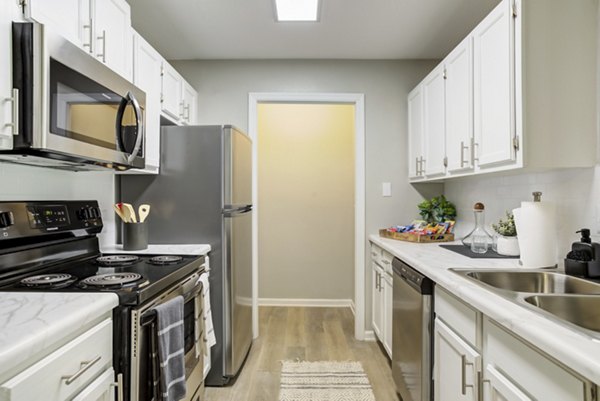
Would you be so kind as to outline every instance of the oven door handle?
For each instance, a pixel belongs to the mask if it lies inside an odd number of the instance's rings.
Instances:
[[[152,323],[156,320],[157,315],[156,310],[152,308],[141,315],[140,320],[140,325],[143,327],[148,325]],[[200,282],[193,290],[188,293],[183,295],[184,300],[184,304],[190,301],[198,296],[202,292],[203,286]]]

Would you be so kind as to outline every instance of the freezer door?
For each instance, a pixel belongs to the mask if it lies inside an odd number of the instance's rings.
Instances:
[[[242,208],[235,212],[225,213],[223,219],[225,228],[223,249],[224,283],[224,375],[229,377],[236,376],[250,348],[252,340],[252,208]]]
[[[224,205],[247,205],[252,204],[252,142],[248,136],[232,127],[229,128],[225,127],[223,132],[224,188],[223,197]]]

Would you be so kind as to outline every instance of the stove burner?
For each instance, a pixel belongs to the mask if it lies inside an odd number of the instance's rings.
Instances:
[[[179,262],[184,259],[183,258],[183,257],[175,255],[162,255],[164,256],[160,256],[152,257],[148,262],[154,265],[163,265],[174,264]]]
[[[62,285],[68,285],[76,280],[76,277],[69,274],[59,273],[57,274],[49,274],[39,275],[28,277],[20,281],[21,284],[28,287],[51,287],[55,286],[58,287]]]
[[[122,286],[126,284],[134,283],[142,278],[142,275],[135,273],[110,273],[108,274],[102,274],[89,277],[81,281],[81,284],[98,287],[107,287]]]
[[[110,267],[127,266],[131,265],[135,263],[139,260],[139,257],[134,255],[110,255],[106,256],[97,257],[96,262],[103,266]]]

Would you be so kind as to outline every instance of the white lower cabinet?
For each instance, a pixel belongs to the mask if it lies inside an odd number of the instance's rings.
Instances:
[[[437,360],[434,366],[434,396],[437,401],[479,401],[478,380],[478,373],[481,368],[481,354],[472,347],[450,328],[439,319],[436,318],[434,332],[434,352]]]
[[[115,397],[114,378],[115,374],[113,369],[109,368],[75,397],[72,401],[114,401]]]
[[[591,401],[593,384],[579,377],[553,361],[537,349],[526,343],[491,320],[439,287],[436,287],[435,294],[434,363],[433,371],[434,401]]]
[[[492,366],[488,365],[485,372],[486,377],[485,382],[487,385],[487,393],[486,400],[495,401],[535,401],[525,394],[500,372]]]
[[[372,262],[372,325],[374,333],[377,338],[382,344],[388,355],[391,359],[392,351],[392,340],[393,290],[393,281],[391,269],[391,261],[388,254],[373,244],[371,248]]]
[[[371,266],[372,264],[372,327],[375,334],[378,338],[382,338],[383,318],[383,303],[381,302],[381,298],[380,281],[383,274],[383,271],[379,265],[372,260]]]
[[[484,318],[483,330],[484,340],[484,353],[485,369],[483,373],[484,401],[507,400],[581,401],[586,400],[586,389],[590,388],[588,383],[556,364],[521,340],[505,330],[488,318]]]
[[[0,401],[19,401],[48,400],[57,401],[70,400],[74,398],[78,400],[111,400],[108,379],[107,371],[110,371],[110,384],[114,383],[114,373],[112,369],[112,339],[113,327],[111,319],[106,319],[81,335],[24,370],[0,385]]]

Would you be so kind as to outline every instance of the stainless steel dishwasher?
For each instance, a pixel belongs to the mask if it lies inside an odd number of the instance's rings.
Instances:
[[[393,259],[393,300],[392,339],[392,371],[397,393],[401,395],[402,401],[432,401],[432,331],[433,317],[432,304],[433,282],[397,258]]]

